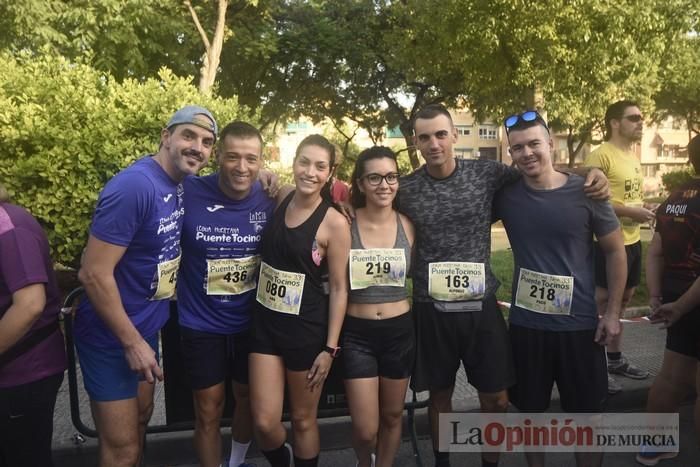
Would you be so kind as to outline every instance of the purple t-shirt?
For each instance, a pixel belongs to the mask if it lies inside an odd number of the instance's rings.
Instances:
[[[60,295],[52,265],[48,241],[38,222],[23,208],[3,202],[0,206],[0,317],[4,316],[12,303],[12,294],[32,284],[45,284],[46,304],[43,313],[30,330],[18,343],[22,342],[33,330],[43,327],[58,319],[60,308]],[[11,387],[35,381],[63,372],[66,367],[66,357],[62,332],[57,331],[4,366],[0,366],[0,387]]]
[[[182,185],[172,180],[152,157],[144,157],[114,176],[107,184],[99,196],[91,227],[91,233],[95,238],[114,245],[126,247],[126,251],[114,270],[114,275],[124,308],[133,324],[145,339],[154,335],[163,327],[169,316],[169,299],[159,297],[166,284],[162,281],[172,282],[176,280],[176,270],[166,275],[180,254],[180,237],[184,212]],[[106,348],[119,348],[121,344],[96,313],[89,300],[83,300],[78,307],[75,323],[76,338],[95,346]]]
[[[251,259],[258,255],[263,231],[271,218],[276,202],[264,192],[259,182],[254,184],[250,194],[242,200],[234,200],[225,195],[218,187],[218,173],[203,177],[188,177],[184,182],[186,214],[184,220],[182,238],[182,255],[178,283],[178,311],[180,324],[195,330],[220,334],[232,334],[247,330],[250,317],[250,308],[254,300],[257,270],[252,274],[251,264],[258,262]],[[231,289],[236,294],[224,294]],[[240,262],[228,261],[234,258]]]

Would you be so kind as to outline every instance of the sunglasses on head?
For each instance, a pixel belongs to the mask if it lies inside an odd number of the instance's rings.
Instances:
[[[634,123],[637,123],[643,120],[643,119],[642,115],[638,114],[635,114],[631,115],[627,115],[622,117],[622,118]]]
[[[537,111],[532,110],[528,110],[520,114],[515,114],[507,117],[504,121],[504,125],[507,133],[508,133],[514,128],[522,124],[536,121],[540,123],[549,131],[548,125],[545,120],[541,117]]]

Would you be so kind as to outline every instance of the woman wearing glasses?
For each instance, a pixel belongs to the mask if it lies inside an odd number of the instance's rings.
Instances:
[[[385,147],[372,147],[362,152],[358,157],[352,177],[351,201],[356,215],[351,227],[352,244],[350,252],[350,282],[349,301],[343,329],[342,341],[345,385],[352,420],[354,449],[361,467],[374,466],[376,449],[376,466],[391,466],[400,443],[404,401],[410,374],[414,363],[415,343],[414,330],[406,286],[406,276],[409,269],[414,233],[413,224],[395,209],[395,198],[400,184],[395,153]]]
[[[297,149],[293,165],[295,189],[282,199],[262,240],[262,257],[256,298],[258,303],[252,315],[252,340],[249,361],[250,402],[255,434],[261,450],[273,467],[287,467],[292,465],[291,447],[286,443],[286,431],[281,422],[286,383],[289,398],[294,445],[293,464],[297,467],[313,467],[317,465],[320,446],[316,416],[322,387],[332,364],[339,351],[338,343],[347,303],[347,262],[350,238],[347,220],[330,206],[330,182],[335,164],[335,151],[333,145],[320,135],[310,135],[301,142]],[[329,293],[323,287],[327,276]]]

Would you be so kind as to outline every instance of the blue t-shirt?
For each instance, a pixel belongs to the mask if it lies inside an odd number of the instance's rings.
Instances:
[[[609,202],[594,201],[585,196],[583,189],[584,178],[570,174],[567,182],[561,187],[551,190],[536,190],[527,186],[523,179],[501,189],[494,202],[495,216],[503,220],[514,255],[513,294],[509,319],[512,324],[535,329],[554,331],[574,331],[595,329],[598,322],[595,299],[593,235],[604,236],[619,228],[619,222]],[[519,282],[528,298],[545,299],[550,288],[556,291],[560,284],[550,279],[535,285],[536,281],[527,282],[535,276],[526,272],[520,282],[521,268],[547,275],[573,277],[573,292],[569,315],[560,315],[538,312],[516,305]]]
[[[156,297],[159,285],[159,263],[163,272],[180,256],[180,239],[184,210],[182,185],[172,180],[152,157],[144,157],[114,176],[107,184],[99,196],[90,231],[95,238],[111,244],[126,247],[126,251],[114,269],[114,275],[123,305],[130,319],[142,336],[149,337],[155,334],[163,327],[169,316],[169,299]],[[76,337],[90,344],[102,347],[118,347],[122,345],[95,312],[90,300],[83,300],[78,309],[75,324]],[[165,285],[163,281],[174,283],[176,276],[169,274],[161,279],[161,289]]]
[[[262,233],[270,220],[275,206],[275,201],[264,192],[259,182],[254,183],[250,194],[242,200],[234,200],[225,195],[218,186],[218,173],[203,177],[189,177],[184,181],[186,214],[183,225],[182,244],[183,251],[178,280],[178,311],[180,324],[195,330],[220,334],[232,334],[247,330],[249,323],[251,306],[255,299],[255,287],[257,283],[258,257]]]

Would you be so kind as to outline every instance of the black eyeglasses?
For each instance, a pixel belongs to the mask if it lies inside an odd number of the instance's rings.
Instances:
[[[508,133],[515,127],[516,127],[522,123],[526,123],[536,121],[542,124],[545,128],[549,132],[548,126],[545,120],[541,117],[537,111],[532,110],[528,110],[520,114],[515,114],[507,117],[504,121],[504,125],[507,133]]]
[[[381,175],[376,173],[371,173],[364,176],[362,178],[366,179],[371,186],[377,186],[381,184],[384,179],[388,185],[394,185],[398,183],[399,177],[399,173],[393,172],[385,175]]]
[[[635,114],[631,115],[627,115],[622,117],[622,118],[634,123],[637,123],[643,120],[643,119],[642,115],[638,114]]]

